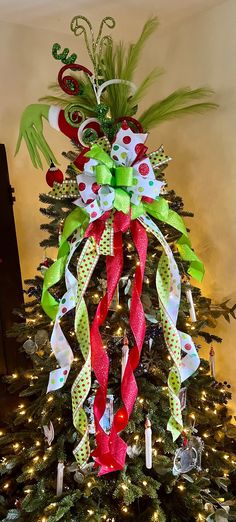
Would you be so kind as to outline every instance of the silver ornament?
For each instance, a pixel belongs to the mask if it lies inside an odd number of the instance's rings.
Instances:
[[[42,329],[41,329],[37,331],[35,335],[35,342],[37,346],[39,349],[41,348],[47,343],[48,339],[48,332],[46,330]]]
[[[24,342],[23,347],[26,353],[30,355],[35,353],[37,349],[37,345],[35,343],[32,339],[29,339]]]
[[[135,445],[129,446],[127,448],[127,454],[130,458],[134,458],[139,455],[140,455],[140,454],[142,450],[142,448],[141,447],[134,444]]]
[[[77,470],[74,474],[74,479],[78,484],[82,484],[84,481],[84,476],[81,472]]]

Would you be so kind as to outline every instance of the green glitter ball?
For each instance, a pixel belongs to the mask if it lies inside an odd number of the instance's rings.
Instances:
[[[96,111],[99,119],[100,117],[101,119],[105,118],[106,115],[109,109],[109,107],[105,104],[99,104],[97,107]]]

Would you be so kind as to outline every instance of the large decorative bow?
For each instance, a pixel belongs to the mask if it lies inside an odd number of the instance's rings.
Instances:
[[[90,159],[85,165],[85,171],[77,176],[78,186],[81,197],[75,202],[79,207],[84,207],[90,217],[90,222],[94,221],[100,217],[108,210],[113,208],[126,214],[135,206],[134,213],[136,218],[143,213],[143,207],[141,203],[143,197],[158,199],[163,182],[156,180],[152,165],[149,158],[145,157],[139,161],[137,159],[146,148],[144,145],[148,134],[136,134],[125,124],[118,132],[114,143],[111,150],[111,155],[108,155],[101,146],[94,144],[86,155]]]

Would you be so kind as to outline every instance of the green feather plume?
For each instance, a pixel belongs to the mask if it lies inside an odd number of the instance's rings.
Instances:
[[[200,113],[206,110],[217,108],[217,104],[205,100],[214,94],[210,88],[202,88],[192,89],[185,87],[175,91],[165,98],[154,103],[142,113],[140,117],[136,116],[146,131],[167,120],[193,113]],[[145,24],[137,42],[125,46],[123,42],[116,44],[111,40],[103,48],[103,54],[99,57],[100,69],[100,83],[114,79],[120,79],[132,82],[137,68],[144,45],[159,25],[157,17],[151,17]],[[138,104],[143,98],[151,86],[164,71],[159,68],[155,68],[144,79],[133,95],[130,84],[111,84],[102,92],[101,103],[109,106],[109,115],[113,121],[126,116],[132,116],[138,111]],[[71,73],[80,83],[82,87],[82,94],[71,96],[63,92],[58,84],[53,84],[49,87],[56,95],[43,97],[40,101],[58,105],[64,108],[69,104],[76,104],[85,117],[97,116],[97,102],[93,87],[89,78],[82,73],[77,74]]]
[[[214,91],[208,88],[200,88],[192,90],[188,87],[177,90],[164,99],[154,103],[138,118],[144,129],[149,129],[167,120],[193,113],[200,113],[206,110],[217,108],[217,104],[208,102],[190,103],[194,101],[206,98],[212,95]]]

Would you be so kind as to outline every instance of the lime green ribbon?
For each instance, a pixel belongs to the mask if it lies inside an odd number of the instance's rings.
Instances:
[[[117,166],[108,154],[98,145],[94,144],[91,148],[84,156],[97,160],[100,163],[94,167],[95,174],[97,183],[100,185],[108,185],[112,187],[115,193],[114,206],[115,209],[128,215],[130,208],[130,196],[124,187],[131,187],[134,185],[133,168],[124,166]]]
[[[181,216],[171,209],[170,209],[167,201],[163,198],[159,197],[158,199],[151,203],[144,203],[143,206],[145,211],[150,214],[157,219],[171,226],[183,234],[182,235],[176,244],[180,255],[183,260],[190,263],[188,270],[189,275],[201,282],[204,276],[205,270],[203,263],[194,252],[191,247],[191,245],[185,225]]]
[[[45,274],[41,302],[42,307],[46,314],[53,320],[55,320],[59,307],[59,303],[52,295],[49,291],[49,289],[60,281],[64,274],[66,263],[70,249],[68,239],[77,229],[81,228],[82,236],[88,225],[89,221],[88,215],[81,207],[76,207],[67,217],[65,221],[62,235],[56,261],[49,267]]]

